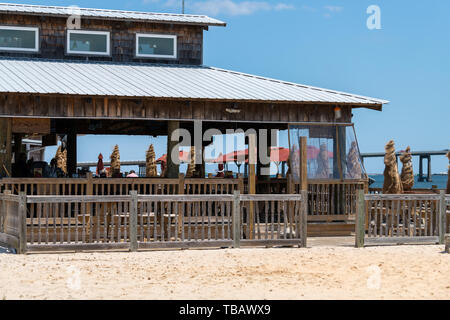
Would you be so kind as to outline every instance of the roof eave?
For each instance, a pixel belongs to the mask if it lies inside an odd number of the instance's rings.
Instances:
[[[145,19],[122,18],[110,17],[89,16],[89,15],[85,16],[81,15],[81,17],[85,19],[96,20],[122,21],[137,22],[146,23],[165,24],[188,25],[192,25],[206,27],[210,26],[225,27],[227,26],[227,23],[217,20],[218,22],[205,23],[193,22],[171,21]],[[4,10],[6,11],[0,11],[0,14],[26,15],[31,16],[49,17],[60,18],[67,18],[71,16],[69,15],[46,13],[22,12]]]

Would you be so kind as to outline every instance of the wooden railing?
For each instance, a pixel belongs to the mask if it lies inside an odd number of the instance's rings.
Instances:
[[[72,196],[62,195],[28,196],[23,192],[18,195],[12,195],[7,192],[0,195],[0,211],[1,223],[0,242],[16,249],[20,252],[126,249],[134,251],[139,249],[162,248],[215,247],[239,246],[244,245],[306,245],[306,207],[302,195],[240,195],[239,190],[231,194],[195,195],[139,195],[134,189],[129,195],[94,195]],[[254,219],[249,219],[248,202],[255,202]],[[271,212],[272,216],[268,215],[264,216],[264,212]]]
[[[308,222],[355,222],[357,190],[367,190],[368,186],[368,180],[348,180],[344,181],[336,180],[319,180],[308,179]],[[270,180],[257,182],[257,191],[266,191],[263,193],[289,193],[288,188],[288,183],[289,179],[272,179]],[[300,185],[293,182],[294,186],[293,189],[295,193],[300,194]]]
[[[255,244],[268,245],[282,243],[302,247],[306,246],[307,231],[306,227],[307,223],[307,209],[306,202],[301,200],[308,196],[305,190],[300,197],[297,195],[241,195],[241,223],[240,234],[241,242],[248,245]]]
[[[442,191],[441,194],[407,194],[393,195],[369,194],[364,196],[361,192],[358,196],[358,210],[356,228],[356,245],[361,246],[372,243],[443,243],[444,235],[446,231],[445,217],[446,215],[446,196]]]
[[[10,194],[9,192],[6,192],[0,195],[0,242],[10,247],[15,249],[20,253],[25,253],[26,241],[24,236],[26,233],[26,228],[25,221],[26,217],[25,196],[23,195],[19,196]]]
[[[93,178],[90,173],[87,178],[6,178],[0,180],[0,191],[11,191],[12,194],[18,194],[23,191],[28,195],[65,195],[69,196],[84,195],[129,195],[129,191],[136,191],[140,194],[147,195],[154,195],[163,194],[167,195],[188,194],[233,194],[233,192],[238,190],[243,194],[243,182],[242,178],[232,179],[224,179],[216,178],[200,179],[186,178],[181,174],[178,179],[156,178]]]

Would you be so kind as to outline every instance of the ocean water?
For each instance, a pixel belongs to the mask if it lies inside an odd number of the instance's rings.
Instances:
[[[445,189],[447,184],[447,175],[438,174],[434,174],[433,176],[432,174],[432,182],[418,182],[418,177],[416,174],[415,179],[415,183],[413,188],[426,189],[431,189],[433,185],[434,186],[437,186],[438,189]],[[369,186],[372,188],[382,188],[383,186],[384,176],[382,175],[370,175],[368,176],[376,181],[374,183]]]

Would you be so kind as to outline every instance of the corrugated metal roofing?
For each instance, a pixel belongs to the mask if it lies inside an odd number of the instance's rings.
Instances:
[[[375,105],[379,106],[389,101],[357,95],[271,79],[212,67],[202,66],[169,65],[151,64],[123,64],[108,62],[89,62],[54,60],[7,58],[0,58],[0,92],[7,93],[53,94],[102,96],[133,97],[220,100],[235,101],[306,102],[366,105]]]
[[[192,24],[208,26],[226,26],[226,23],[219,20],[202,15],[179,14],[163,13],[156,13],[129,11],[83,8],[76,8],[82,17],[100,19],[122,20],[133,21],[154,22],[167,23]],[[19,4],[0,3],[0,13],[10,14],[15,13],[35,15],[59,16],[68,17],[75,13],[74,7],[46,6]]]

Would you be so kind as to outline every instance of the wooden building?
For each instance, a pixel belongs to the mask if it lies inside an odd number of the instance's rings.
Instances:
[[[260,175],[256,181],[232,179],[191,179],[189,183],[179,177],[178,165],[169,160],[167,179],[97,179],[93,182],[82,179],[22,179],[10,178],[13,140],[17,151],[23,137],[39,134],[49,141],[56,135],[67,135],[68,171],[71,177],[76,171],[77,134],[171,135],[178,127],[193,133],[199,124],[202,133],[209,129],[216,129],[223,133],[228,129],[290,129],[291,163],[300,159],[304,146],[299,141],[301,136],[308,136],[308,148],[318,150],[316,154],[306,153],[312,169],[308,174],[310,197],[310,222],[346,222],[354,218],[354,211],[356,190],[367,183],[363,168],[358,176],[348,175],[348,159],[350,151],[357,151],[356,138],[345,144],[353,133],[352,112],[353,108],[367,108],[380,111],[388,101],[220,69],[203,65],[203,34],[210,27],[224,27],[225,23],[205,16],[147,13],[123,11],[6,4],[0,4],[0,172],[2,188],[14,192],[24,191],[34,194],[96,194],[128,192],[128,185],[139,186],[134,189],[141,193],[219,193],[211,185],[229,184],[231,190],[238,188],[245,193],[293,193],[300,188],[301,172],[294,169],[300,166],[292,163],[292,188],[286,179],[272,179]],[[323,145],[327,145],[330,153],[325,162],[333,164],[319,177],[311,174],[319,170],[315,163]],[[176,148],[177,140],[168,143],[168,155]],[[264,166],[258,159],[257,172]],[[268,140],[267,146],[273,146],[275,142]]]

